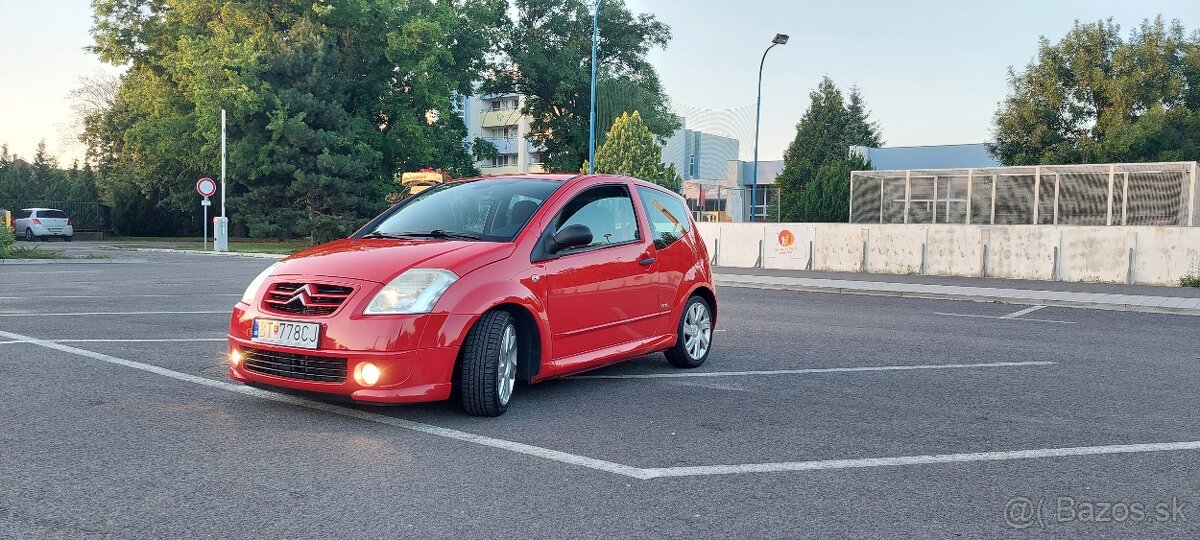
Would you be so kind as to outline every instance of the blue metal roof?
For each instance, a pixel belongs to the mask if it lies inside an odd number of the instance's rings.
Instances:
[[[866,156],[875,170],[938,169],[955,168],[983,168],[1001,166],[1000,162],[988,154],[985,143],[973,144],[903,147],[865,148]]]

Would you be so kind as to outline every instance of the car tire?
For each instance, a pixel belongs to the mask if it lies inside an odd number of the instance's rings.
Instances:
[[[33,242],[37,238],[33,233],[31,228],[27,228],[25,232],[24,239],[28,242]]]
[[[668,360],[675,367],[690,369],[702,366],[711,351],[713,330],[712,323],[711,309],[706,300],[698,296],[692,296],[685,305],[677,327],[677,341],[674,347],[664,352]]]
[[[502,414],[507,410],[516,384],[518,355],[520,341],[515,318],[506,311],[489,311],[478,320],[468,333],[461,352],[459,380],[461,404],[468,415],[494,417]]]
[[[66,236],[63,238],[65,242],[71,242],[73,238],[72,236]]]

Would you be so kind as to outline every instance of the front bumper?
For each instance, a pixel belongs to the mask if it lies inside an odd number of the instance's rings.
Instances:
[[[294,317],[261,311],[240,302],[234,308],[228,336],[230,350],[253,350],[345,361],[345,379],[339,382],[324,382],[277,375],[248,367],[244,361],[239,365],[230,365],[229,374],[232,379],[249,384],[257,384],[294,390],[343,396],[357,401],[381,403],[409,403],[444,400],[450,397],[455,361],[470,317],[442,314],[375,317],[354,316],[350,310],[328,317]],[[322,328],[318,349],[308,349],[252,342],[250,335],[255,317],[319,323]],[[378,383],[368,386],[357,380],[358,365],[367,362],[373,363],[381,372]]]

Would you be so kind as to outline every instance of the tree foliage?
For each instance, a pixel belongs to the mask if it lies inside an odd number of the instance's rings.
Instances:
[[[846,222],[849,217],[850,186],[849,179],[852,171],[870,170],[870,163],[857,156],[846,158],[827,161],[823,163],[813,178],[798,195],[795,202],[797,212],[805,222]]]
[[[385,204],[384,198],[394,172],[436,166],[459,176],[476,173],[462,118],[453,113],[453,95],[468,95],[489,66],[487,59],[507,24],[505,0],[330,0],[314,2],[267,0],[256,2],[184,0],[95,0],[94,51],[105,62],[129,65],[111,106],[86,118],[84,140],[100,165],[102,196],[114,207],[114,217],[141,215],[162,218],[159,233],[179,232],[199,224],[185,218],[197,209],[194,180],[219,172],[220,109],[228,110],[229,203],[234,213],[234,226],[256,236],[329,238],[347,233]]]
[[[797,126],[797,135],[784,154],[784,167],[776,181],[781,190],[782,219],[786,221],[828,221],[830,216],[841,215],[836,221],[842,221],[847,217],[842,208],[848,206],[848,196],[836,206],[822,206],[823,201],[829,200],[831,186],[823,185],[822,192],[804,195],[827,163],[832,165],[825,171],[830,175],[847,167],[865,164],[848,160],[849,147],[857,145],[872,147],[882,146],[883,142],[879,126],[870,120],[865,104],[857,88],[851,88],[848,104],[840,89],[829,77],[825,77],[810,95],[810,105]],[[841,180],[848,190],[849,172]]]
[[[994,118],[995,143],[988,145],[991,152],[1006,165],[1194,160],[1200,157],[1200,31],[1187,36],[1180,22],[1167,23],[1160,17],[1144,21],[1123,40],[1119,27],[1110,19],[1088,24],[1078,22],[1057,44],[1041,38],[1037,57],[1021,71],[1009,70],[1010,91]]]
[[[592,2],[583,0],[514,0],[515,20],[511,30],[503,36],[500,48],[511,68],[498,71],[484,86],[485,91],[495,93],[518,92],[526,97],[522,113],[531,116],[532,141],[545,148],[544,161],[551,171],[576,171],[587,157],[589,136]],[[645,124],[656,137],[663,140],[679,128],[679,120],[670,113],[668,101],[655,70],[645,57],[653,47],[665,47],[670,39],[670,28],[652,15],[631,13],[623,0],[608,0],[602,7],[599,20],[601,30],[598,50],[597,119],[597,146],[612,122],[622,113],[639,111]]]
[[[676,192],[680,191],[681,181],[673,164],[665,166],[662,161],[662,150],[655,140],[653,135],[642,119],[638,110],[630,114],[623,114],[616,119],[607,134],[604,144],[597,149],[595,172],[600,173],[619,174],[654,182]],[[587,171],[586,161],[582,170]]]

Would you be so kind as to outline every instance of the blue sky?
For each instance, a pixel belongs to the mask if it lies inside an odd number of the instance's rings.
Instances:
[[[758,59],[776,32],[790,34],[791,42],[770,52],[764,74],[761,158],[777,160],[793,137],[795,125],[807,105],[807,94],[825,74],[843,86],[858,85],[890,146],[981,142],[988,139],[992,114],[1005,95],[1007,67],[1025,65],[1035,53],[1039,35],[1058,40],[1075,20],[1092,21],[1112,16],[1125,33],[1143,19],[1160,14],[1169,19],[1179,18],[1190,31],[1200,28],[1200,2],[1193,0],[1008,0],[1003,2],[932,0],[919,2],[862,0],[856,2],[781,0],[626,0],[634,11],[651,12],[672,27],[674,39],[665,51],[655,51],[651,56],[673,101],[682,105],[719,109],[743,107],[754,103]],[[113,71],[81,49],[90,43],[91,12],[88,0],[0,0],[0,51],[5,51],[0,74],[0,139],[18,154],[31,155],[38,140],[45,137],[52,152],[67,160],[81,155],[81,149],[67,145],[72,130],[66,97],[79,76],[101,70]]]

